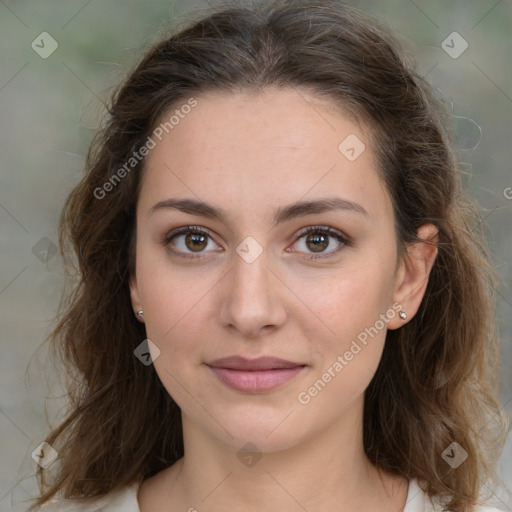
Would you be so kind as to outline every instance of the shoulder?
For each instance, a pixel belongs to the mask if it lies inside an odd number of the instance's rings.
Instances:
[[[412,479],[409,483],[409,487],[406,506],[402,512],[452,512],[445,508],[438,496],[430,498],[427,493],[423,491],[416,479]],[[474,507],[473,512],[504,512],[504,511],[489,505],[482,505]]]
[[[499,509],[489,504],[482,502],[484,504],[475,506],[474,507],[471,512],[506,512],[502,509]],[[434,498],[430,501],[432,508],[426,508],[426,510],[434,512],[454,512],[449,509],[443,507],[442,503]]]
[[[140,512],[138,504],[137,495],[139,484],[137,481],[132,484],[124,487],[116,492],[112,492],[98,499],[85,501],[86,500],[73,499],[55,498],[35,510],[35,512],[131,512]]]
[[[483,505],[485,506],[481,506],[475,507],[474,512],[505,512],[501,509],[495,508],[491,506]]]
[[[473,508],[473,512],[505,512],[504,510],[485,505],[480,505],[482,506],[476,506]],[[441,512],[451,512],[450,510],[442,508],[442,506],[438,504],[438,508],[433,508],[432,510],[436,512],[438,511]]]

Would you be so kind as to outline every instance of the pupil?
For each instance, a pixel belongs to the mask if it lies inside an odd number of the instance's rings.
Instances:
[[[202,249],[208,244],[205,243],[206,237],[206,236],[202,234],[188,234],[186,237],[186,244],[189,249],[197,252]],[[189,245],[189,242],[192,242],[192,246]]]
[[[314,245],[311,249],[315,252],[320,252],[325,249],[328,245],[328,241],[326,236],[318,234],[312,234],[314,235],[309,235],[307,239],[307,242],[313,242]],[[319,245],[319,243],[321,244],[323,245]]]

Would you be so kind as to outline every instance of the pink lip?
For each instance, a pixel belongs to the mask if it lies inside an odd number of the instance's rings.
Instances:
[[[256,393],[266,392],[276,388],[290,381],[305,369],[306,365],[270,357],[263,357],[251,360],[238,356],[233,356],[220,359],[207,364],[220,381],[229,387],[235,390]]]

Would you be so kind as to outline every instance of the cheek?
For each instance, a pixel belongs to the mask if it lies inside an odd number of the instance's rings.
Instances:
[[[141,249],[137,257],[137,272],[141,301],[144,306],[148,337],[153,336],[157,344],[167,344],[174,339],[176,333],[185,329],[193,336],[195,330],[200,330],[203,319],[199,320],[195,319],[202,309],[201,305],[207,301],[209,292],[214,288],[220,277],[212,270],[202,272],[192,266],[187,267],[173,264],[163,248],[148,250]]]
[[[324,335],[325,344],[322,350],[330,353],[341,350],[361,333],[375,325],[380,315],[385,313],[390,306],[390,301],[392,294],[392,280],[389,273],[382,262],[376,262],[362,263],[358,266],[344,269],[334,276],[326,276],[321,280],[315,280],[315,285],[311,286],[311,281],[304,281],[295,288],[304,303],[308,305],[310,313],[304,319],[303,325],[305,329],[319,329]],[[383,330],[379,322],[378,327]]]
[[[148,302],[151,314],[146,318],[146,329],[147,335],[159,348],[162,356],[154,362],[158,372],[160,365],[165,365],[171,371],[181,373],[202,363],[202,349],[212,341],[207,338],[209,330],[206,326],[208,313],[205,309],[206,299],[203,294],[192,293],[188,298],[174,288],[162,290],[160,294],[155,294]]]
[[[367,388],[379,364],[386,339],[387,325],[389,306],[389,280],[382,279],[382,272],[351,272],[348,277],[337,279],[335,283],[325,287],[322,293],[310,294],[309,300],[318,306],[317,313],[322,322],[316,321],[316,331],[310,320],[311,315],[302,322],[301,330],[306,333],[316,353],[316,367],[298,397],[300,403],[314,403],[316,408],[333,417],[340,413]]]

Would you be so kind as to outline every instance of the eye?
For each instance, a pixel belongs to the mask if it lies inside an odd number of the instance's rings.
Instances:
[[[338,252],[345,246],[351,246],[350,239],[336,230],[327,226],[310,226],[301,232],[296,242],[301,248],[292,252],[312,252],[308,259],[317,259],[329,257]],[[183,226],[172,231],[166,235],[163,244],[173,253],[179,256],[191,258],[197,258],[209,250],[215,250],[220,247],[212,240],[208,231],[198,226]],[[334,244],[329,239],[335,239],[334,250],[325,251]]]
[[[172,231],[165,236],[164,245],[169,248],[170,251],[186,257],[195,257],[193,253],[200,254],[206,252],[206,248],[212,250],[219,247],[211,238],[208,231],[198,226],[184,226]]]
[[[348,238],[339,232],[327,226],[311,226],[301,232],[297,241],[300,248],[299,251],[292,251],[295,252],[308,252],[309,249],[313,254],[307,259],[315,259],[329,257],[338,252],[345,246],[351,246],[350,242]],[[334,245],[334,250],[326,251],[326,249]],[[332,244],[329,239],[335,239],[336,243]]]

